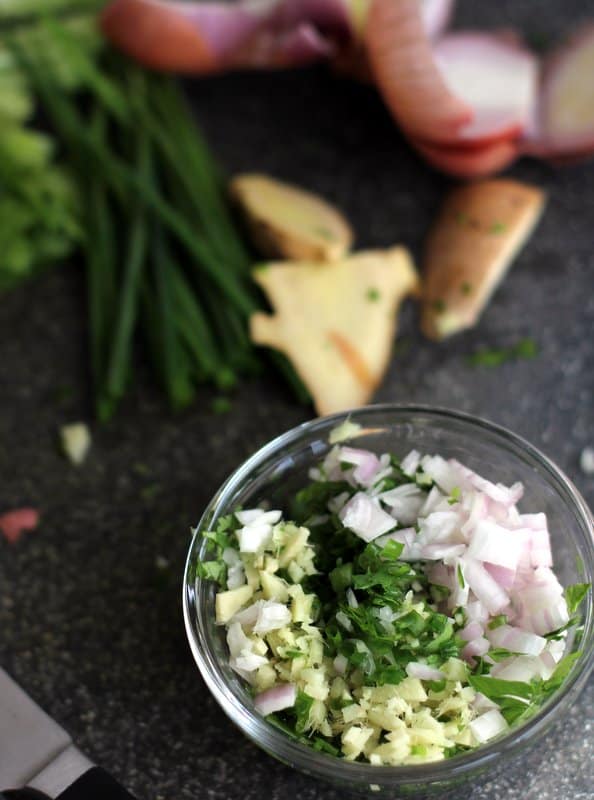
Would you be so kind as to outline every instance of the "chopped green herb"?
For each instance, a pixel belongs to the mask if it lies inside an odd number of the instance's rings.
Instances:
[[[457,580],[459,585],[461,589],[465,589],[465,581],[463,572],[462,568],[460,564],[458,564],[456,570]]]
[[[371,302],[378,302],[381,296],[380,291],[376,288],[372,287],[367,290],[366,295],[367,300]]]
[[[494,234],[499,234],[503,233],[507,230],[507,226],[503,223],[498,220],[491,225],[489,229],[489,233]]]
[[[504,625],[508,623],[507,615],[501,614],[492,618],[488,624],[488,629],[493,630]]]
[[[590,590],[591,588],[591,584],[575,584],[566,588],[564,592],[569,615],[573,614],[578,608],[582,601]]]
[[[461,491],[460,487],[454,487],[452,490],[448,499],[448,504],[453,505],[460,501]]]
[[[444,300],[442,299],[438,299],[433,302],[433,307],[436,312],[441,313],[445,312],[446,308],[446,304]]]
[[[464,295],[469,295],[472,291],[472,285],[468,282],[464,282],[461,286],[461,293]]]
[[[463,212],[459,211],[455,213],[454,218],[457,223],[461,225],[468,223],[469,219],[468,215]]]
[[[534,340],[527,338],[523,338],[514,345],[506,348],[492,349],[488,349],[484,348],[467,357],[467,362],[472,366],[477,366],[490,368],[497,367],[509,361],[520,359],[530,359],[536,357],[538,353],[538,348]]]

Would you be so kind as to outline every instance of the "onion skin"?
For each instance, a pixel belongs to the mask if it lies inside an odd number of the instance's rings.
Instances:
[[[430,165],[453,176],[467,180],[476,180],[490,176],[505,169],[515,161],[521,151],[517,140],[506,140],[494,143],[480,148],[456,147],[444,147],[422,143],[416,139],[412,145]]]
[[[163,3],[144,0],[116,0],[103,11],[101,18],[101,26],[104,33],[114,45],[146,67],[159,70],[184,73],[195,73],[206,74],[218,71],[218,65],[216,56],[196,27],[173,7],[169,8]]]
[[[458,130],[472,119],[472,111],[467,105],[450,93],[433,59],[430,41],[426,34],[417,0],[374,0],[370,9],[365,36],[371,67],[377,86],[393,116],[406,131],[420,137],[434,138],[437,130],[444,137],[454,137]]]
[[[10,544],[14,544],[20,539],[23,532],[33,530],[39,526],[39,513],[36,509],[28,508],[22,508],[10,511],[0,515],[0,532]]]

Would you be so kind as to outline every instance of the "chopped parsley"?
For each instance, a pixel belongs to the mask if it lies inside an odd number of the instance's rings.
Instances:
[[[366,299],[371,302],[377,302],[381,298],[381,294],[379,290],[374,287],[370,287],[366,293]]]

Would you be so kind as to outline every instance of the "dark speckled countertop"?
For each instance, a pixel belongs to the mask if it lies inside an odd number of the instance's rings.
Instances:
[[[192,410],[174,419],[166,413],[160,397],[146,386],[130,397],[111,426],[93,427],[94,445],[87,463],[78,470],[64,461],[56,446],[59,425],[90,416],[82,277],[76,265],[55,271],[3,298],[0,309],[0,507],[34,504],[42,510],[43,526],[12,547],[0,541],[0,663],[68,730],[83,749],[145,800],[284,798],[337,800],[339,793],[316,784],[272,760],[245,739],[218,708],[198,675],[185,640],[180,605],[180,584],[190,528],[215,490],[237,464],[267,440],[309,417],[272,373],[240,388],[226,417],[213,417],[208,390]],[[408,347],[399,348],[377,400],[445,405],[481,415],[510,428],[539,446],[572,477],[590,504],[594,504],[594,479],[579,471],[579,452],[594,441],[594,162],[560,171],[524,160],[510,174],[545,187],[550,197],[543,221],[476,329],[439,346],[420,339],[414,306],[406,306],[400,332]],[[341,206],[356,225],[359,247],[406,243],[416,254],[449,182],[422,164],[399,136],[372,89],[335,79],[322,68],[294,74],[234,76],[187,85],[199,118],[227,170],[262,169],[321,191]],[[593,729],[594,678],[568,715],[521,766],[464,794],[468,800],[583,800],[594,797]],[[462,2],[458,23],[487,27],[516,25],[540,40],[551,38],[588,13],[581,0],[481,3]],[[464,357],[478,347],[507,345],[526,335],[538,341],[539,357],[489,370],[470,367]]]

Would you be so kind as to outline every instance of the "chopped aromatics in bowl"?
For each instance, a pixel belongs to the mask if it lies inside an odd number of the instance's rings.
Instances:
[[[457,461],[411,451],[404,459],[337,444],[310,474],[310,482],[290,501],[286,516],[281,510],[243,509],[220,519],[215,530],[206,533],[209,548],[197,571],[200,577],[217,581],[216,622],[225,628],[231,666],[253,689],[256,710],[288,734],[324,752],[377,765],[416,764],[443,759],[486,743],[532,715],[562,684],[578,654],[566,654],[568,629],[580,623],[575,611],[590,587],[582,584],[563,589],[554,572],[545,513],[523,513],[517,508],[524,486],[494,484]]]

